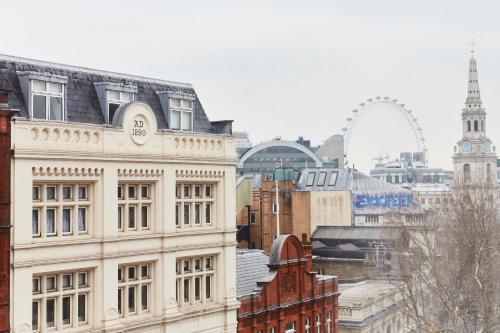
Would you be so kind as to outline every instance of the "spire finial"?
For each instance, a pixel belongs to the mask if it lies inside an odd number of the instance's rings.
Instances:
[[[469,43],[469,50],[471,58],[475,56],[474,55],[476,47],[476,43],[474,39],[475,38],[471,38],[470,42]]]

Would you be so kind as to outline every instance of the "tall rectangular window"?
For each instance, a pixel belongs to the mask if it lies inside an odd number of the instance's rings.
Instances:
[[[86,322],[87,320],[87,295],[85,294],[79,294],[78,297],[78,322],[81,323]]]
[[[136,295],[135,293],[136,287],[134,286],[132,286],[128,288],[128,310],[129,314],[135,314],[136,310],[136,298],[135,300]]]
[[[47,236],[55,236],[57,232],[56,231],[56,209],[54,208],[49,208],[47,209],[46,210],[46,232]]]
[[[118,186],[118,231],[125,233],[133,232],[135,233],[148,231],[152,229],[153,215],[154,217],[153,197],[154,193],[152,184],[124,183],[120,182]]]
[[[129,206],[128,224],[128,228],[131,229],[136,229],[136,224],[135,220],[136,216],[136,207],[134,206]]]
[[[201,299],[201,277],[195,277],[194,281],[195,287],[194,285],[195,293],[195,301],[200,301]]]
[[[88,233],[89,214],[92,204],[88,189],[92,185],[70,184],[54,184],[34,184],[32,192],[32,237],[49,237],[60,238],[86,234]]]
[[[195,225],[200,225],[201,223],[201,214],[200,209],[201,211],[201,205],[200,203],[196,203],[195,206],[195,222],[194,220]]]
[[[196,303],[206,303],[212,301],[214,284],[213,279],[215,273],[212,266],[213,256],[207,257],[194,257],[178,259],[176,262],[176,299],[179,306],[187,306]],[[182,298],[178,297],[182,294]]]
[[[89,324],[87,316],[88,310],[88,298],[91,292],[91,287],[87,282],[87,277],[90,271],[72,271],[59,273],[59,272],[33,276],[32,297],[32,330],[34,331],[58,329],[75,328],[85,329],[85,325]],[[78,282],[82,282],[81,276],[85,276],[85,282],[76,284],[72,282],[78,277]],[[44,319],[40,321],[42,315]]]
[[[37,237],[40,236],[40,210],[38,209],[33,209],[32,212],[32,235],[33,237]]]
[[[151,263],[142,263],[138,264],[132,264],[122,265],[118,267],[118,306],[120,315],[124,317],[139,316],[150,311],[150,297],[152,297],[151,287],[152,283],[151,269],[152,265]],[[123,274],[124,271],[127,274]]]
[[[47,328],[51,328],[55,327],[56,313],[56,309],[55,300],[56,299],[52,298],[46,300],[46,306],[45,310],[46,316],[46,326]]]
[[[199,227],[204,226],[209,226],[213,224],[213,214],[212,210],[216,199],[212,196],[214,184],[203,184],[177,183],[175,188],[176,190],[176,227],[181,227],[180,222],[182,219],[182,227],[191,227],[195,226]]]
[[[72,230],[71,229],[72,222],[71,224],[71,208],[63,208],[63,233],[69,234]]]
[[[206,203],[205,206],[205,223],[208,224],[212,224],[212,222],[211,215],[212,217],[211,210],[212,204],[210,203]]]
[[[205,296],[207,300],[210,300],[212,297],[212,291],[211,293],[212,285],[212,276],[210,275],[206,275],[205,278],[206,279],[205,286],[206,296]]]
[[[149,308],[149,302],[148,304],[149,295],[148,291],[149,289],[149,285],[145,284],[141,286],[141,309],[144,310],[148,310]]]
[[[178,228],[180,225],[180,206],[181,208],[180,204],[176,204],[175,213],[175,223]]]
[[[78,229],[79,233],[85,233],[87,230],[87,211],[85,207],[79,207],[78,210]]]
[[[72,309],[71,302],[71,298],[70,296],[66,296],[62,298],[62,321],[63,325],[70,325],[71,323],[71,313]]]
[[[119,206],[118,209],[118,229],[121,230],[123,229],[123,206]]]
[[[190,280],[189,278],[185,278],[184,281],[184,303],[186,304],[190,302],[189,293],[190,295]]]
[[[147,229],[149,227],[148,222],[148,206],[146,205],[142,205],[141,208],[141,226],[143,229]]]
[[[123,313],[123,296],[124,288],[118,288],[118,312],[121,316]]]
[[[190,204],[188,203],[184,203],[184,225],[190,225]]]
[[[32,302],[32,331],[38,331],[40,327],[40,317],[39,319],[40,313],[40,301],[38,300]]]

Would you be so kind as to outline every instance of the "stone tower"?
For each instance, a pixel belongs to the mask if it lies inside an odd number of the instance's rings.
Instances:
[[[487,182],[495,182],[495,174],[497,158],[495,151],[491,141],[486,135],[486,112],[482,105],[479,86],[474,44],[475,43],[471,42],[469,66],[467,97],[465,103],[465,107],[462,112],[463,134],[462,139],[457,143],[453,157],[455,180],[466,183]]]

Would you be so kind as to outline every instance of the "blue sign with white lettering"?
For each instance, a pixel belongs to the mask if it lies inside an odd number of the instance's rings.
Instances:
[[[418,207],[418,203],[414,201],[413,194],[389,194],[373,195],[359,194],[355,196],[355,200],[354,204],[356,209],[392,209],[409,208],[413,208]]]

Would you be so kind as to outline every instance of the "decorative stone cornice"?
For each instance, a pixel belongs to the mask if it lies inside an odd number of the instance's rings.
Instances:
[[[179,169],[181,170],[176,170],[176,177],[181,178],[210,178],[214,179],[223,178],[224,176],[224,171],[216,170],[197,170]]]
[[[118,169],[118,176],[123,177],[135,177],[133,178],[140,177],[144,178],[151,177],[158,177],[162,175],[163,174],[163,170],[157,169],[130,169],[124,168],[122,169]]]
[[[98,168],[81,168],[75,167],[77,168],[67,167],[32,167],[32,175],[35,176],[100,176],[103,170]]]

